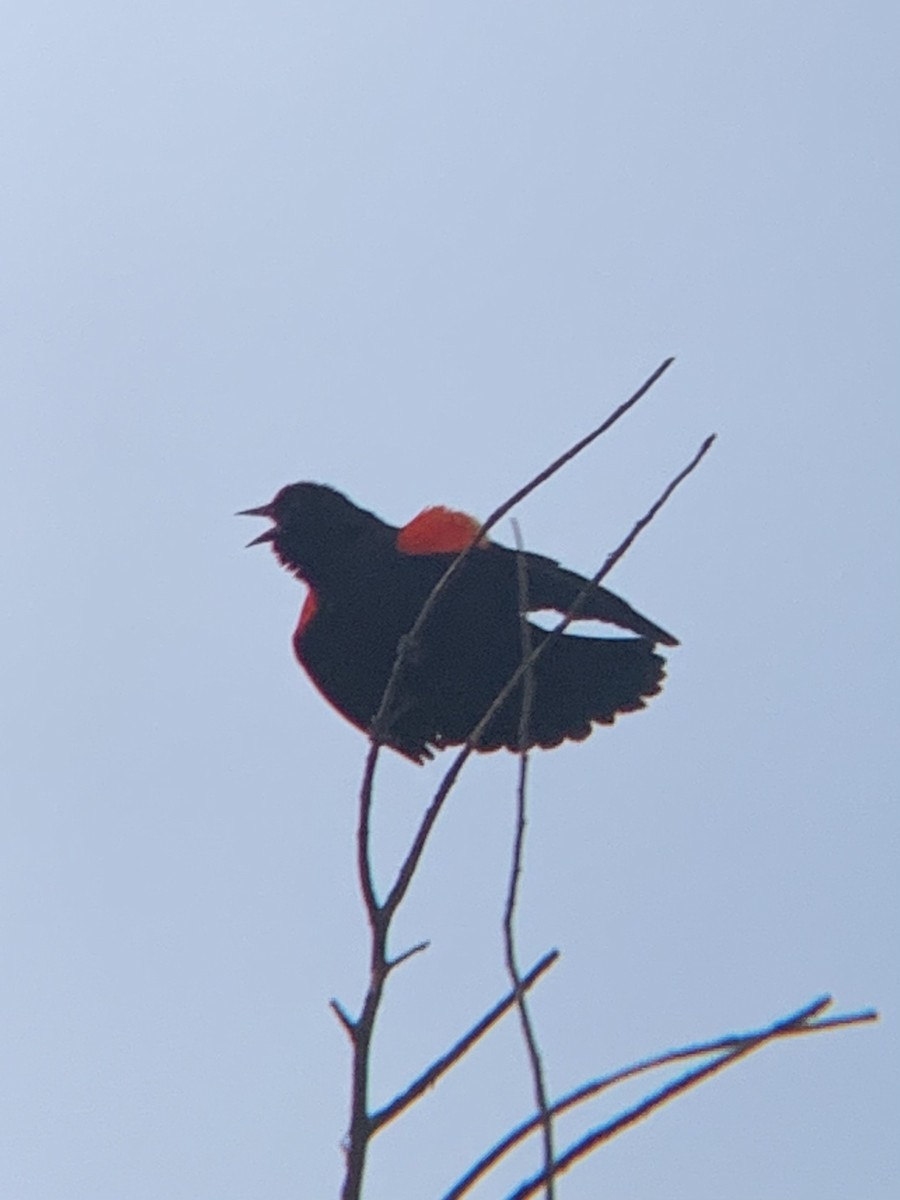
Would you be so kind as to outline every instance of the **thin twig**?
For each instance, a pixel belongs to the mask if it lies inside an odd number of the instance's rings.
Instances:
[[[423,853],[429,836],[444,804],[461,771],[472,751],[471,747],[466,746],[458,754],[445,774],[437,791],[423,818],[411,847],[384,904],[384,910],[389,919],[393,916],[403,899]]]
[[[873,1010],[865,1010],[859,1013],[837,1016],[816,1021],[810,1020],[801,1025],[783,1027],[741,1035],[732,1035],[684,1047],[645,1059],[590,1082],[564,1095],[551,1106],[550,1112],[557,1117],[619,1083],[642,1074],[679,1061],[737,1049],[762,1036],[777,1038],[801,1035],[878,1020],[878,1014]],[[541,1127],[542,1115],[538,1112],[518,1126],[496,1144],[443,1196],[441,1200],[459,1200],[503,1158]],[[824,1001],[816,1001],[815,1005],[820,1011]]]
[[[408,960],[412,957],[427,950],[430,946],[430,941],[425,940],[416,944],[388,961],[388,968],[392,970]]]
[[[364,774],[360,789],[360,812],[357,835],[357,865],[360,887],[370,925],[373,931],[378,920],[379,905],[376,897],[369,852],[370,840],[370,823],[375,771],[381,746],[376,742],[372,742],[367,753]]]
[[[550,1169],[555,1158],[553,1122],[548,1106],[544,1066],[527,998],[522,990],[515,945],[515,915],[522,869],[526,823],[527,782],[529,762],[530,723],[535,691],[534,671],[529,667],[523,677],[523,690],[518,732],[519,766],[516,794],[516,826],[503,924],[506,967],[516,993],[520,1022],[532,1076],[536,1104],[542,1119],[542,1140],[544,1163],[548,1176],[545,1192],[547,1200],[554,1200],[555,1182]],[[514,517],[512,523],[517,554],[518,605],[521,640],[521,662],[528,664],[532,651],[531,625],[528,620],[529,606],[528,574],[523,541],[518,523]]]
[[[511,991],[479,1020],[447,1053],[437,1060],[405,1090],[372,1116],[371,1121],[372,1134],[377,1132],[407,1108],[465,1055],[518,1001],[520,994],[526,993],[559,958],[559,950],[551,950],[519,981],[517,987]]]

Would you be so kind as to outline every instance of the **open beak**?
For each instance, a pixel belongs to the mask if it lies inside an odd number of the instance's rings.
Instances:
[[[264,517],[272,519],[271,503],[265,505],[240,511],[234,515],[245,515],[257,517]],[[248,543],[245,549],[255,545],[273,541],[275,536],[275,527],[266,530]]]

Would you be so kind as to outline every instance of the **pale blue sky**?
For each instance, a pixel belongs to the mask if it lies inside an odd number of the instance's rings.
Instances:
[[[13,1200],[275,1200],[336,1195],[348,1095],[346,1043],[326,1007],[330,995],[357,1006],[366,952],[351,851],[364,740],[324,705],[291,660],[289,640],[303,593],[231,515],[297,478],[326,480],[398,524],[436,501],[483,514],[625,397],[668,354],[679,361],[641,408],[519,511],[527,544],[590,572],[710,430],[721,434],[713,454],[609,581],[638,608],[680,636],[665,693],[643,714],[535,761],[521,924],[524,961],[558,944],[564,959],[535,995],[553,1090],[678,1043],[764,1023],[829,990],[842,1008],[880,1006],[882,1025],[771,1049],[630,1132],[566,1180],[561,1198],[885,1200],[898,1194],[898,675],[897,16],[895,4],[305,3],[30,3],[7,12],[0,47],[2,471],[5,505],[4,792],[0,838],[1,1039],[0,1194]],[[386,1099],[505,989],[498,932],[513,807],[514,759],[475,761],[440,826],[398,931],[433,946],[395,977],[375,1058],[374,1099]],[[445,1190],[473,1156],[531,1108],[513,1022],[375,1147],[367,1200],[424,1200]],[[437,774],[385,761],[376,824],[380,862],[395,861]]]

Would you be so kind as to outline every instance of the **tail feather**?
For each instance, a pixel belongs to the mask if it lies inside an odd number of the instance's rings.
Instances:
[[[554,561],[538,555],[530,554],[526,556],[528,572],[529,611],[536,611],[545,607],[566,614],[581,595],[575,620],[595,619],[616,625],[650,641],[672,646],[679,645],[678,639],[635,610],[619,596],[598,585],[590,586],[587,579],[562,567]]]
[[[635,711],[645,707],[645,700],[659,692],[664,674],[664,659],[653,651],[653,643],[644,639],[595,639],[568,635],[558,638],[537,661],[534,672],[534,688],[527,728],[527,745],[550,748],[566,740],[580,741],[588,737],[594,724],[611,724],[619,714]],[[487,731],[482,748],[518,748],[522,691],[518,689]],[[543,639],[550,635],[536,629],[534,634]]]

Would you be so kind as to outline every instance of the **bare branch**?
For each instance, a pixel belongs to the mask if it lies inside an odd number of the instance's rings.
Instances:
[[[370,745],[360,791],[359,820],[357,835],[357,865],[360,884],[371,932],[369,983],[360,1016],[353,1026],[353,1043],[350,1124],[347,1139],[346,1170],[341,1200],[360,1200],[365,1163],[373,1129],[368,1109],[368,1091],[371,1044],[387,978],[394,966],[426,945],[417,946],[391,962],[387,954],[387,941],[392,919],[407,890],[438,815],[471,751],[464,747],[446,773],[420,825],[412,845],[384,904],[378,904],[371,868],[370,840],[374,777],[380,744],[375,740]]]
[[[357,835],[357,866],[360,886],[371,927],[374,932],[378,919],[379,907],[376,896],[372,875],[369,849],[370,843],[370,823],[375,770],[381,746],[376,741],[370,745],[367,755],[364,774],[360,789],[360,812]]]
[[[471,747],[466,746],[457,755],[444,777],[422,820],[411,848],[399,871],[395,882],[384,904],[384,912],[389,920],[397,910],[405,895],[426,845],[429,836],[444,804],[461,771],[472,751]]]
[[[551,950],[519,982],[517,986],[500,1001],[455,1044],[447,1053],[437,1060],[402,1093],[371,1117],[372,1133],[377,1132],[407,1108],[470,1050],[517,1002],[520,995],[528,991],[559,958],[559,950]]]
[[[845,1026],[853,1026],[880,1020],[879,1012],[874,1009],[866,1009],[856,1013],[837,1016],[817,1021],[811,1021],[802,1028],[784,1030],[783,1035],[803,1034],[810,1032],[818,1032]]]
[[[776,1036],[780,1029],[802,1025],[825,1009],[831,1002],[830,997],[824,997],[756,1036],[748,1038],[744,1043],[663,1087],[621,1115],[585,1135],[570,1147],[551,1168],[551,1173],[559,1176],[601,1144],[644,1117],[668,1101],[754,1051]],[[507,1200],[526,1200],[540,1190],[544,1181],[542,1172],[510,1195]]]
[[[819,1032],[834,1028],[864,1023],[878,1019],[878,1014],[872,1010],[815,1021],[808,1016],[799,1024],[790,1024],[804,1014],[821,1012],[831,1001],[826,997],[815,1002],[785,1022],[765,1030],[742,1035],[733,1035],[687,1046],[640,1061],[584,1085],[563,1096],[551,1106],[551,1114],[558,1116],[621,1082],[672,1063],[715,1053],[737,1051],[749,1046],[754,1050],[762,1041]],[[514,1129],[481,1158],[440,1200],[459,1200],[503,1158],[542,1126],[542,1115],[538,1113]],[[730,1053],[721,1056],[721,1060],[733,1061]]]
[[[483,524],[475,540],[475,544],[517,505],[607,431],[645,395],[675,361],[674,355],[665,360],[645,381],[631,397],[622,404],[599,426],[572,446],[515,493],[495,510]]]
[[[555,1183],[551,1168],[555,1158],[553,1121],[548,1106],[544,1066],[527,999],[522,990],[515,945],[515,914],[522,868],[526,823],[529,729],[534,696],[534,670],[528,666],[532,651],[531,625],[528,620],[529,608],[528,575],[523,541],[518,521],[513,517],[512,523],[517,554],[518,605],[521,639],[521,662],[526,665],[523,681],[523,694],[519,725],[519,768],[516,795],[516,827],[503,923],[506,967],[516,993],[520,1022],[532,1076],[536,1104],[541,1117],[544,1163],[547,1174],[546,1200],[554,1200]]]

